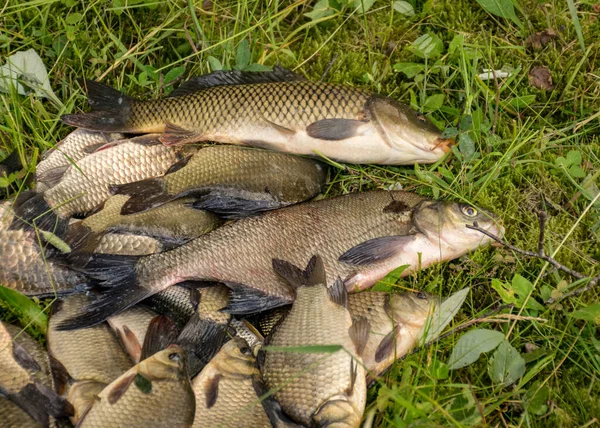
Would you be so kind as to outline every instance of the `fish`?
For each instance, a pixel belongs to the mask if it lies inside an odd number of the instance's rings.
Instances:
[[[35,177],[36,185],[36,192],[42,192],[58,184],[68,168],[75,164],[86,156],[89,155],[113,142],[124,139],[125,135],[121,133],[106,133],[89,131],[82,129],[76,129],[69,134],[54,147],[48,150],[42,155],[41,160],[36,167]]]
[[[196,313],[191,317],[178,338],[176,343],[186,351],[188,359],[188,366],[191,378],[199,373],[203,368],[219,350],[224,342],[228,340],[227,333],[231,315],[221,311],[229,304],[229,289],[225,285],[217,284],[203,288],[200,292],[200,298]]]
[[[190,148],[169,148],[159,143],[157,135],[143,135],[85,157],[77,163],[77,168],[68,168],[59,183],[45,192],[26,197],[21,203],[22,193],[18,198],[14,208],[16,218],[10,228],[37,228],[54,233],[59,238],[64,239],[70,218],[74,215],[88,215],[110,197],[109,186],[163,175],[189,152],[196,149]]]
[[[48,383],[48,376],[35,358],[27,351],[26,346],[21,345],[24,339],[11,334],[4,323],[0,322],[0,397],[7,399],[24,411],[31,419],[44,427],[49,427],[50,417],[59,418],[69,416],[73,411],[72,406],[65,400],[56,394]],[[24,416],[12,408],[11,413],[21,416]],[[5,403],[3,407],[13,407]],[[27,334],[23,332],[18,335]]]
[[[88,257],[89,253],[121,254],[136,255],[150,254],[175,247],[212,230],[221,225],[223,221],[215,214],[188,206],[195,199],[185,198],[171,202],[144,212],[126,215],[120,213],[122,207],[128,201],[129,197],[124,195],[115,195],[106,200],[103,205],[102,209],[80,221],[69,225],[66,240],[72,248],[70,256],[71,262],[79,257],[81,265]]]
[[[348,295],[348,309],[353,317],[361,317],[367,320],[370,325],[369,336],[362,355],[362,360],[367,372],[367,384],[387,370],[395,361],[411,352],[418,344],[421,332],[424,328],[429,317],[441,302],[440,297],[421,292],[403,292],[395,293],[366,291],[361,293],[352,294]]]
[[[188,280],[222,282],[231,289],[230,303],[224,311],[236,315],[253,314],[292,303],[294,295],[288,284],[272,271],[271,262],[272,258],[284,258],[297,265],[305,265],[314,253],[319,251],[327,267],[328,281],[333,282],[339,275],[350,292],[368,288],[400,265],[410,265],[401,273],[405,276],[436,263],[456,258],[490,242],[491,238],[465,226],[477,221],[479,226],[493,234],[500,235],[503,229],[496,216],[466,204],[426,198],[412,193],[397,191],[369,191],[300,204],[230,223],[170,251],[143,257],[96,255],[84,270],[91,282],[97,281],[104,289],[100,298],[82,311],[80,315],[64,322],[60,327],[67,329],[94,324],[172,285]]]
[[[4,158],[4,159],[0,161],[0,177],[7,176],[22,169],[23,167],[19,154],[18,150],[14,150]]]
[[[358,427],[365,409],[367,390],[364,369],[361,358],[369,333],[369,322],[363,318],[353,318],[347,308],[348,293],[340,277],[328,288],[324,262],[319,256],[313,256],[304,271],[286,261],[273,259],[273,269],[294,287],[296,296],[290,312],[282,319],[267,338],[265,345],[259,352],[263,377],[267,388],[275,391],[274,397],[288,416],[305,426],[339,426]],[[311,346],[339,346],[342,348],[329,352],[305,352],[298,348]],[[285,353],[282,348],[294,348]]]
[[[15,229],[10,228],[15,216],[12,206],[14,201],[0,201],[0,261],[0,285],[10,288],[28,296],[48,297],[67,294],[84,290],[88,281],[83,274],[77,272],[67,266],[60,256],[60,252],[50,245],[42,241],[33,230]]]
[[[0,396],[0,415],[2,415],[2,427],[9,428],[41,428],[43,425],[39,423],[26,412],[17,405],[8,399]]]
[[[83,294],[77,294],[55,302],[53,305],[48,327],[47,340],[48,351],[54,361],[53,368],[55,378],[59,380],[56,390],[73,404],[75,411],[71,420],[75,425],[85,412],[96,400],[96,396],[109,384],[128,370],[132,365],[130,358],[121,347],[116,337],[105,323],[92,327],[70,332],[63,332],[56,328],[60,322],[74,313],[82,306],[89,302],[89,297]]]
[[[121,214],[125,215],[148,210],[183,196],[193,196],[198,199],[191,205],[195,208],[213,212],[225,218],[240,218],[260,212],[279,208],[311,199],[319,193],[326,180],[326,169],[323,164],[315,160],[287,154],[236,146],[217,145],[203,148],[191,156],[181,168],[174,172],[161,177],[115,186],[111,189],[114,194],[130,195],[130,198],[122,205]]]
[[[196,403],[196,411],[192,427],[223,427],[234,426],[240,428],[260,427],[269,428],[273,426],[296,426],[283,413],[279,405],[271,396],[264,398],[266,389],[251,348],[242,337],[234,337],[231,341],[227,342],[194,379],[192,385],[194,391]]]
[[[190,426],[193,422],[195,410],[195,399],[191,384],[187,374],[185,351],[176,345],[170,347],[149,357],[133,367],[102,390],[94,404],[83,416],[78,425],[79,428],[99,427],[159,427],[172,426],[177,427]]]
[[[453,141],[443,138],[435,125],[422,114],[395,100],[355,88],[327,83],[310,81],[277,65],[271,72],[219,71],[189,80],[165,98],[145,101],[136,100],[108,86],[89,80],[82,82],[93,112],[60,116],[63,123],[91,130],[108,132],[161,133],[160,141],[169,145],[208,141],[266,148],[276,151],[315,156],[319,154],[339,162],[394,165],[437,162],[449,151]]]
[[[260,333],[258,329],[247,320],[243,319],[232,318],[229,325],[235,332],[235,336],[239,337],[245,340],[252,350],[254,355],[257,355],[259,349],[263,346],[264,342],[264,336]]]
[[[200,293],[197,287],[187,287],[181,284],[179,285],[174,285],[150,297],[142,302],[143,303],[158,313],[166,315],[174,321],[179,327],[183,328],[196,313],[200,298]]]
[[[158,314],[146,306],[138,305],[127,310],[115,316],[108,318],[107,321],[135,365],[140,362],[142,354],[142,348],[144,344],[146,333],[151,322]]]

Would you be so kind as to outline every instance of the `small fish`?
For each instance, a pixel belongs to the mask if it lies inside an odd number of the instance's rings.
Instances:
[[[126,351],[128,353],[134,364],[139,363],[141,358],[142,350],[148,328],[151,322],[158,314],[147,307],[139,305],[127,310],[115,316],[108,318],[107,322],[115,333]]]
[[[226,312],[236,315],[257,313],[292,303],[294,295],[288,284],[272,271],[271,259],[284,257],[297,265],[305,265],[315,252],[321,252],[331,282],[340,276],[350,292],[370,287],[396,267],[407,264],[411,266],[402,272],[404,276],[439,262],[453,259],[490,242],[491,238],[465,226],[477,221],[480,226],[498,236],[502,229],[495,216],[461,203],[438,201],[401,191],[370,191],[300,204],[230,223],[170,251],[139,258],[135,257],[96,255],[85,270],[88,276],[106,287],[101,298],[84,310],[81,315],[64,323],[61,328],[76,328],[98,322],[172,285],[188,280],[222,282],[233,291]]]
[[[196,410],[193,427],[234,427],[241,428],[283,426],[293,426],[282,413],[280,407],[272,397],[261,398],[267,391],[264,384],[251,348],[245,340],[239,337],[235,337],[221,348],[193,381],[193,386],[196,402]]]
[[[26,346],[21,345],[24,340],[12,335],[4,324],[0,322],[0,397],[6,398],[23,410],[32,419],[44,427],[49,427],[50,417],[60,418],[68,416],[74,412],[72,406],[53,391],[48,375],[32,355],[27,351]],[[27,333],[12,329],[13,333],[20,335]],[[6,403],[3,407],[12,407]]]
[[[82,129],[77,129],[68,135],[53,148],[45,152],[37,166],[35,176],[37,192],[43,192],[54,186],[59,182],[68,168],[73,165],[86,156],[114,141],[125,139],[125,135],[120,133],[106,133],[89,131]]]
[[[132,365],[131,361],[120,345],[117,339],[110,330],[109,326],[105,324],[70,332],[65,332],[57,330],[56,326],[73,314],[81,307],[89,302],[89,297],[80,294],[67,297],[61,301],[55,302],[52,309],[53,313],[50,318],[47,335],[48,351],[55,361],[53,368],[56,378],[60,380],[57,390],[71,402],[75,408],[75,413],[72,419],[72,423],[77,423],[81,416],[95,400],[95,396],[112,381],[127,371]]]
[[[339,426],[358,427],[365,409],[367,392],[364,369],[360,358],[369,334],[369,323],[363,318],[352,318],[347,308],[348,295],[341,279],[336,280],[331,287],[327,286],[325,268],[320,257],[314,256],[304,271],[287,262],[280,260],[273,260],[273,269],[295,288],[296,298],[289,313],[278,324],[267,339],[265,346],[260,352],[264,352],[261,368],[267,389],[276,391],[274,395],[285,413],[301,424],[308,426]],[[337,345],[344,348],[331,352],[304,352],[300,349],[294,349],[287,352],[269,348],[328,346]]]
[[[195,410],[195,398],[187,372],[185,352],[179,346],[173,345],[168,348],[142,361],[115,380],[100,393],[94,404],[79,422],[78,427],[83,428],[95,427],[99,428],[114,427],[165,427],[170,426],[177,427],[190,426],[193,422]]]
[[[169,148],[162,145],[156,135],[143,135],[85,157],[77,163],[77,168],[69,168],[65,173],[57,185],[44,192],[22,201],[18,199],[15,208],[16,221],[10,228],[30,228],[35,226],[43,230],[52,232],[60,238],[64,239],[69,218],[75,214],[82,215],[89,214],[111,196],[109,192],[109,185],[122,184],[165,174],[168,169],[184,157],[193,147],[186,150]]]
[[[199,303],[200,293],[197,287],[187,287],[181,284],[169,287],[145,300],[143,303],[151,308],[158,313],[166,315],[174,321],[179,327],[183,328],[196,313]]]
[[[14,220],[14,213],[11,201],[0,201],[0,285],[13,289],[29,296],[49,297],[58,294],[65,294],[84,289],[87,280],[84,275],[76,272],[57,260],[58,250],[42,241],[33,230],[11,229],[10,226]]]
[[[186,160],[179,170],[161,177],[113,187],[113,193],[132,196],[122,205],[121,214],[130,214],[150,209],[183,196],[193,196],[199,199],[193,203],[194,208],[207,210],[228,218],[239,218],[262,211],[272,210],[307,200],[316,196],[325,182],[326,174],[325,166],[317,161],[296,156],[274,152],[243,147],[227,146],[210,146],[203,148]]]
[[[340,162],[359,163],[394,164],[434,163],[449,151],[452,141],[443,139],[438,129],[425,116],[394,100],[359,89],[338,85],[310,81],[277,65],[271,72],[219,71],[193,79],[182,85],[168,97],[156,100],[140,101],[129,97],[112,88],[93,81],[83,81],[90,104],[95,109],[92,113],[62,115],[63,123],[91,130],[142,133],[153,132],[162,133],[161,141],[168,145],[207,141],[267,148],[278,151],[308,155],[320,154]]]
[[[370,322],[369,336],[362,355],[363,363],[367,371],[367,384],[388,369],[397,359],[406,355],[417,346],[420,334],[429,316],[440,303],[440,298],[423,292],[404,292],[400,293],[366,292],[348,295],[348,309],[353,317],[362,317]]]
[[[228,287],[220,284],[203,288],[200,292],[199,304],[196,312],[188,322],[176,342],[186,351],[188,358],[188,367],[192,378],[201,371],[204,366],[208,363],[219,350],[224,342],[228,339],[226,335],[231,315],[221,311],[228,306],[230,293]]]

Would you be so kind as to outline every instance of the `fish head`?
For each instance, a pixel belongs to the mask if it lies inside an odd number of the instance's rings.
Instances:
[[[258,370],[256,364],[256,360],[252,349],[248,344],[246,340],[240,337],[236,336],[225,344],[214,359],[219,373],[226,375],[238,377],[241,376],[250,376],[258,374]]]
[[[420,291],[418,292],[405,292],[392,294],[390,298],[388,311],[395,322],[401,324],[420,329],[424,324],[427,318],[440,303],[439,297]]]
[[[449,259],[458,257],[481,246],[488,245],[493,239],[479,231],[467,227],[476,223],[479,227],[496,236],[500,237],[505,233],[499,217],[490,212],[478,209],[468,204],[446,201],[438,201],[426,200],[419,205],[413,214],[413,223],[417,230],[426,235],[431,243],[439,247],[442,252],[442,259]]]
[[[392,148],[402,152],[404,156],[412,162],[421,163],[428,163],[435,162],[449,152],[454,141],[450,139],[443,139],[439,130],[430,120],[421,113],[414,110],[409,106],[388,98],[378,97],[373,99],[370,111],[383,137]]]
[[[188,369],[187,368],[187,359],[184,350],[177,345],[170,345],[167,348],[155,354],[138,364],[138,372],[149,380],[162,380],[187,378]]]

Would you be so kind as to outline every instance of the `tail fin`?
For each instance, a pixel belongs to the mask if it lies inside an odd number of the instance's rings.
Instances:
[[[142,348],[140,360],[141,361],[148,358],[156,353],[166,349],[169,345],[177,343],[177,338],[180,332],[180,330],[176,323],[169,317],[165,315],[158,315],[152,319],[148,327]]]
[[[33,229],[35,228],[50,232],[61,239],[65,239],[69,220],[68,218],[59,218],[44,198],[44,194],[31,194],[31,192],[23,192],[17,199],[13,207],[15,217],[9,229]]]
[[[60,418],[66,417],[73,414],[73,408],[69,402],[44,385],[36,382],[33,382],[28,384],[17,393],[7,394],[8,398],[16,404],[35,420],[45,427],[49,427],[49,416]]]
[[[0,162],[0,177],[4,174],[8,176],[9,175],[23,168],[18,151],[14,150],[13,152]]]
[[[128,124],[131,111],[131,105],[134,100],[126,95],[115,89],[101,83],[89,80],[83,80],[82,85],[86,90],[88,97],[88,102],[94,111],[89,113],[77,114],[70,114],[61,116],[61,120],[68,125],[75,126],[90,130],[101,131],[135,131]]]
[[[77,268],[84,268],[88,263],[92,256],[92,254],[102,239],[106,232],[95,233],[88,227],[79,222],[69,226],[66,239],[67,244],[71,247],[71,251],[66,257],[71,266]]]
[[[124,204],[121,209],[121,215],[127,215],[146,211],[152,208],[162,205],[175,199],[178,195],[172,195],[168,194],[163,178],[152,178],[127,184],[111,186],[109,191],[114,195],[130,195],[130,197]]]

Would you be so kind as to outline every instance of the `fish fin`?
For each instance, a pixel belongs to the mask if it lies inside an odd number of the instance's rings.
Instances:
[[[172,165],[169,168],[165,173],[165,175],[171,174],[178,171],[187,165],[187,164],[193,156],[193,154],[192,154],[185,156],[181,159],[180,159]]]
[[[251,322],[246,319],[242,319],[241,321],[248,330],[256,337],[258,341],[264,343],[265,339],[263,335],[256,326],[254,326]]]
[[[97,233],[92,232],[90,228],[82,224],[82,222],[78,222],[70,225],[67,232],[66,242],[71,247],[71,252],[66,255],[66,259],[72,267],[79,268],[85,267],[90,259],[90,258],[106,232],[104,231]]]
[[[295,290],[305,285],[307,281],[305,271],[304,271],[291,263],[287,261],[278,259],[273,259],[272,262],[273,270],[280,276]]]
[[[33,418],[44,426],[48,426],[48,415],[57,418],[61,418],[73,415],[74,409],[70,403],[45,385],[35,382],[31,382],[18,392],[13,394],[7,394],[8,398],[20,407]]]
[[[160,140],[163,144],[167,146],[185,144],[203,141],[203,136],[195,131],[191,131],[172,123],[167,121],[165,125],[165,128]]]
[[[182,347],[186,351],[188,358],[188,367],[190,376],[193,377],[203,369],[220,349],[222,345],[227,339],[227,325],[218,323],[208,319],[203,319],[196,313],[188,322],[177,339],[176,343]]]
[[[230,301],[227,307],[221,310],[226,313],[234,315],[243,315],[261,312],[291,303],[291,299],[286,299],[281,297],[269,295],[259,290],[253,289],[242,284],[230,283],[225,283],[232,291]]]
[[[24,347],[18,343],[13,341],[13,356],[16,362],[24,369],[31,372],[37,372],[41,370],[41,368],[35,359],[31,355],[30,353],[26,351]]]
[[[322,258],[318,255],[314,255],[310,260],[305,270],[305,274],[308,286],[322,285],[326,286],[327,282],[326,277],[326,272]]]
[[[252,376],[252,386],[272,426],[278,428],[283,428],[302,427],[291,420],[290,417],[285,414],[280,405],[275,399],[267,387],[260,375]]]
[[[332,302],[336,303],[341,306],[347,308],[348,304],[348,293],[343,281],[338,277],[334,282],[332,286],[327,289],[329,296]]]
[[[202,195],[197,201],[186,205],[198,209],[212,212],[223,218],[230,219],[239,219],[265,211],[281,208],[284,204],[278,201],[262,199],[263,200],[248,199],[248,193],[239,189],[223,188],[221,189],[213,189],[207,194]]]
[[[107,145],[113,143],[117,143],[112,141],[110,142],[102,142],[90,145],[84,148],[83,151],[86,155],[92,154],[100,150],[104,149]]]
[[[230,85],[235,85],[265,83],[297,81],[307,80],[304,77],[281,66],[275,65],[272,71],[261,71],[257,72],[233,70],[231,71],[217,71],[201,76],[193,78],[183,83],[168,96],[173,97],[182,96],[212,87]]]
[[[56,186],[61,180],[65,173],[69,168],[72,164],[68,164],[50,169],[36,176],[36,182],[44,184],[50,188]]]
[[[358,363],[352,358],[350,362],[350,383],[348,388],[346,391],[346,395],[351,395],[358,376]]]
[[[4,169],[7,176],[23,168],[18,151],[19,150],[13,150],[9,155],[0,162],[0,170]]]
[[[116,403],[127,391],[137,375],[136,373],[130,373],[130,374],[118,380],[107,393],[107,397],[108,403],[112,405]]]
[[[360,266],[373,264],[385,260],[394,256],[402,251],[403,247],[412,241],[414,237],[411,235],[399,235],[397,236],[388,236],[371,239],[361,243],[350,249],[340,256],[338,260],[347,264]]]
[[[308,135],[313,138],[327,140],[342,140],[356,136],[359,128],[367,122],[358,120],[348,119],[323,119],[309,125],[306,129]]]
[[[400,326],[396,325],[392,331],[385,336],[382,340],[377,348],[375,355],[375,361],[378,363],[382,361],[388,357],[393,353],[398,337],[400,330]]]
[[[207,409],[209,409],[215,405],[218,397],[219,386],[219,382],[222,375],[217,373],[212,377],[210,379],[205,386],[204,390],[205,394],[205,400],[206,398],[205,404]]]
[[[123,325],[123,329],[117,329],[116,333],[123,347],[128,353],[134,363],[138,364],[137,363],[143,359],[141,357],[142,353],[142,345],[139,341],[136,335],[131,331],[127,325]]]
[[[131,195],[129,199],[123,204],[120,211],[121,215],[127,215],[146,211],[152,208],[160,206],[175,199],[177,195],[172,195],[168,193],[165,187],[164,179],[160,178],[154,178],[142,180],[137,182],[114,186],[109,187],[110,192],[114,195]]]
[[[130,104],[134,99],[111,87],[102,83],[91,80],[83,79],[79,79],[79,83],[86,90],[89,105],[95,110],[105,110],[117,107],[126,106]]]
[[[57,359],[48,353],[51,371],[54,382],[56,392],[61,396],[66,393],[67,386],[72,383],[72,379],[65,366]]]
[[[176,343],[180,331],[175,322],[169,317],[165,315],[158,315],[153,318],[149,324],[141,351],[140,361],[141,361],[165,349],[170,345]]]
[[[25,196],[26,200],[21,203],[14,203],[13,208],[15,218],[9,228],[11,230],[16,230],[20,229],[31,230],[36,228],[52,233],[61,239],[65,238],[68,225],[69,219],[59,218],[48,204],[44,198],[44,194],[37,194],[32,197],[29,194]]]
[[[157,133],[153,133],[147,134],[140,135],[124,140],[124,141],[140,145],[147,146],[153,146],[161,144],[160,138],[161,134]],[[117,144],[121,142],[116,140]]]
[[[370,334],[370,323],[367,318],[361,317],[357,317],[353,319],[353,323],[349,329],[349,335],[356,348],[358,356],[362,355]]]
[[[281,133],[285,135],[292,135],[296,133],[296,130],[283,126],[265,118],[263,118],[264,120],[274,128]]]

